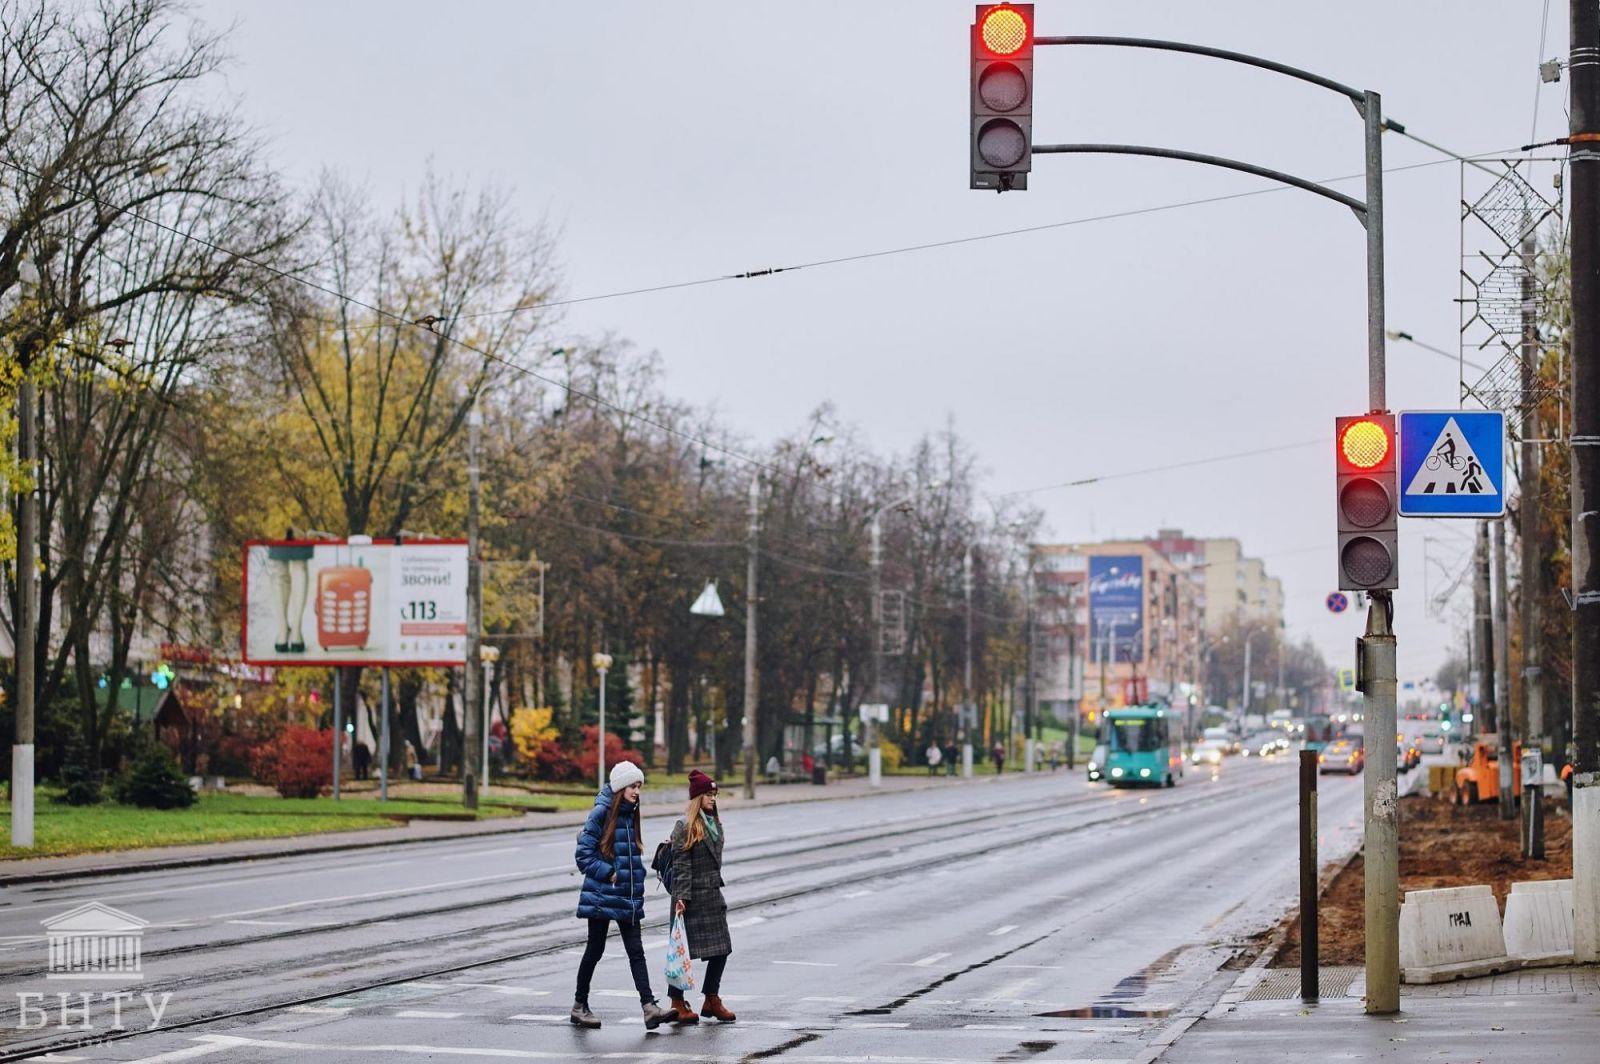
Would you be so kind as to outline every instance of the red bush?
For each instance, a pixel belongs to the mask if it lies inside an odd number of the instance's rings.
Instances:
[[[276,737],[258,748],[252,760],[252,773],[257,780],[271,785],[285,798],[310,798],[318,796],[322,788],[331,784],[332,732],[296,726],[286,729]]]
[[[548,782],[574,782],[582,778],[582,770],[578,760],[557,741],[553,740],[544,743],[539,747],[531,760],[533,775],[536,780]]]
[[[598,727],[590,725],[583,728],[583,754],[578,758],[581,778],[596,779],[598,767]],[[631,761],[637,766],[643,767],[643,756],[637,751],[625,748],[620,738],[609,731],[606,736],[605,757],[608,773],[610,767],[623,760]]]

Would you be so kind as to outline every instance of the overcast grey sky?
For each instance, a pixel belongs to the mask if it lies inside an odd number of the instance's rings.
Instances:
[[[522,210],[558,225],[567,296],[582,296],[1143,208],[1267,187],[1245,175],[1156,160],[1056,156],[1037,159],[1029,191],[998,196],[966,189],[967,31],[975,5],[958,0],[624,3],[206,0],[198,11],[210,23],[238,22],[228,88],[272,141],[278,166],[306,185],[326,165],[367,180],[380,198],[416,187],[431,157],[442,172],[514,185]],[[1364,236],[1348,210],[1299,191],[1286,191],[750,280],[582,304],[565,321],[575,333],[613,332],[663,356],[671,393],[718,410],[738,431],[766,440],[791,430],[828,398],[882,450],[901,450],[949,416],[979,451],[990,490],[1005,491],[1322,437],[1327,445],[1034,495],[1060,541],[1143,535],[1164,527],[1239,539],[1284,579],[1291,632],[1312,634],[1334,664],[1348,665],[1359,619],[1327,615],[1322,601],[1334,582],[1331,418],[1366,409]],[[1210,2],[1039,2],[1038,32],[1164,37],[1253,52],[1384,93],[1385,112],[1423,136],[1468,154],[1512,149],[1530,140],[1539,59],[1566,55],[1566,4],[1555,4],[1541,55],[1542,0],[1352,0],[1339,4],[1220,0]],[[1361,171],[1361,123],[1350,103],[1321,89],[1216,61],[1130,50],[1049,48],[1036,56],[1035,140],[1150,143],[1236,157],[1320,180]],[[1459,167],[1454,162],[1391,174],[1386,183],[1389,324],[1452,351],[1456,345]],[[1452,623],[1428,619],[1423,607],[1424,548],[1454,568],[1465,560],[1471,524],[1406,521],[1397,614],[1402,679],[1431,675],[1457,637],[1468,603],[1460,596]],[[1456,406],[1455,365],[1409,345],[1390,345],[1389,404],[1394,409]],[[1537,140],[1565,134],[1564,81],[1541,93]],[[1433,161],[1437,154],[1392,134],[1384,143],[1388,167]]]

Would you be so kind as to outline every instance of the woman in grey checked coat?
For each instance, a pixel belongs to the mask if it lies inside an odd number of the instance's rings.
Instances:
[[[721,872],[725,835],[717,810],[717,783],[697,769],[689,775],[689,802],[684,818],[675,825],[672,836],[672,895],[675,913],[682,920],[691,958],[706,961],[700,980],[705,999],[698,1017],[688,1004],[681,990],[670,987],[672,1009],[675,1013],[674,1024],[698,1023],[699,1015],[729,1024],[737,1018],[719,999],[721,976],[732,947],[726,912]]]

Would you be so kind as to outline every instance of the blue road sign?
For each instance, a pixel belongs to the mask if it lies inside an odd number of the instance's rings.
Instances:
[[[1346,595],[1341,592],[1336,591],[1328,595],[1326,599],[1326,605],[1328,610],[1335,614],[1343,613],[1349,606],[1349,601]]]
[[[1505,420],[1502,411],[1402,411],[1398,417],[1399,454],[1398,483],[1400,494],[1398,512],[1405,517],[1485,518],[1503,515],[1506,507],[1506,475]]]

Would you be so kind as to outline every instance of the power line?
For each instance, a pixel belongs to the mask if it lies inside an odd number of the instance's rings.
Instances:
[[[995,497],[1000,498],[1066,488],[1085,486],[1110,480],[1128,478],[1173,470],[1223,462],[1317,445],[1327,446],[1332,439],[1320,438],[1316,439],[1260,448],[1112,473],[1096,475],[1058,483],[1000,493]]]

